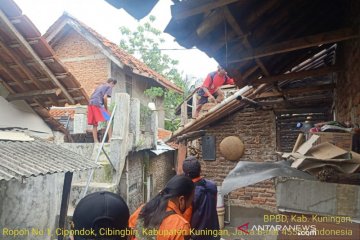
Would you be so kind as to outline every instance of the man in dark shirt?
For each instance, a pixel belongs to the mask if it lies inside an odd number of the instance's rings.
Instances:
[[[110,119],[110,115],[107,109],[107,97],[111,97],[112,89],[118,81],[112,78],[109,78],[106,83],[102,84],[96,88],[90,98],[90,103],[88,107],[88,124],[93,126],[93,130],[92,130],[94,142],[99,142],[98,139],[97,130],[98,123],[101,122],[107,121]],[[109,138],[110,140],[112,134],[112,130],[110,126],[109,131]]]
[[[184,175],[191,178],[195,185],[195,192],[192,205],[183,215],[186,220],[190,221],[191,228],[195,230],[213,230],[213,233],[219,233],[219,225],[216,206],[217,204],[217,187],[214,182],[204,178],[200,176],[201,172],[201,166],[199,161],[194,156],[190,156],[184,160],[183,165],[183,169]],[[198,240],[219,240],[221,237],[216,234],[200,234],[191,236],[191,239]]]

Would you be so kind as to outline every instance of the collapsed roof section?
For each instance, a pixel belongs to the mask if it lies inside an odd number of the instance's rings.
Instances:
[[[338,1],[326,1],[316,0],[312,1],[300,0],[289,1],[283,0],[270,0],[265,2],[260,0],[229,0],[223,1],[201,0],[188,0],[178,1],[172,6],[172,18],[165,31],[175,37],[178,43],[187,48],[196,47],[215,59],[222,65],[226,66],[228,73],[236,80],[236,84],[240,89],[247,85],[252,88],[242,94],[261,104],[286,112],[299,108],[325,108],[330,109],[333,102],[336,73],[344,70],[341,65],[342,59],[337,56],[342,42],[359,37],[359,33],[355,26],[349,25],[346,13],[352,0]],[[184,133],[188,131],[187,127],[191,127],[191,131],[197,130],[222,117],[240,108],[242,104],[237,103],[233,99],[215,112],[211,111],[203,117],[187,125],[177,133]]]

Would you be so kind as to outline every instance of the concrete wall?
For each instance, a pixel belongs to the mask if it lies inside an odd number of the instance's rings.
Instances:
[[[27,103],[23,101],[19,101],[9,102],[4,98],[0,95],[0,108],[3,113],[0,118],[0,128],[8,128],[10,127],[25,128],[33,132],[29,133],[42,138],[48,138],[53,136],[52,131],[42,118],[37,115],[33,110]]]
[[[126,92],[126,75],[132,78],[132,90],[129,94],[131,98],[135,98],[139,99],[142,105],[147,106],[150,100],[144,93],[145,90],[152,87],[160,87],[160,85],[155,83],[154,81],[144,77],[136,75],[132,73],[126,73],[116,65],[113,62],[111,65],[111,77],[113,77],[119,81],[114,88],[113,93],[118,92]],[[165,115],[163,107],[163,97],[157,99],[156,103],[159,110],[158,112],[159,120],[159,127],[164,128],[164,123]]]
[[[283,180],[278,180],[276,187],[277,205],[279,209],[284,209],[289,212],[312,213],[321,215],[346,216],[360,221],[360,186],[322,182],[296,179],[287,179]]]
[[[335,103],[336,109],[336,120],[341,121],[349,121],[360,124],[360,39],[357,38],[352,40],[343,42],[339,46],[339,55],[337,62],[344,64],[345,71],[338,74]],[[351,1],[345,1],[348,9],[348,26],[355,26],[360,32],[360,16],[359,12],[360,6],[360,1],[355,0]]]
[[[2,181],[0,183],[0,228],[19,229],[29,229],[33,228],[41,230],[54,229],[56,216],[60,214],[60,208],[64,174],[62,173],[26,178],[23,182],[15,180],[9,181],[8,182]],[[40,236],[27,236],[11,237],[2,236],[1,239],[15,239],[19,240],[24,239],[51,239],[46,235]]]
[[[226,175],[236,166],[237,161],[231,161],[226,159],[221,155],[219,147],[220,142],[226,137],[231,136],[238,136],[243,142],[245,146],[245,152],[240,160],[247,161],[261,162],[268,161],[277,161],[277,155],[275,154],[276,144],[276,138],[275,117],[272,111],[257,110],[247,109],[248,110],[239,111],[217,122],[206,129],[208,135],[212,135],[216,137],[216,161],[201,161],[203,175],[208,178],[216,182],[217,186],[221,184]],[[275,192],[273,180],[268,180],[231,192],[230,196],[231,206],[257,207],[270,210],[275,212]],[[201,149],[201,140],[200,142],[200,151]]]

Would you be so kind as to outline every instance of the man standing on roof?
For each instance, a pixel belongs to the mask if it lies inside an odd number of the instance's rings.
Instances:
[[[110,119],[110,115],[107,108],[108,103],[107,102],[107,97],[111,97],[112,89],[118,81],[112,78],[109,78],[106,83],[102,84],[95,89],[90,98],[90,103],[88,107],[88,111],[87,115],[88,119],[88,124],[93,126],[93,130],[92,130],[94,142],[99,142],[98,140],[97,127],[99,122],[104,122],[109,120]],[[111,126],[109,129],[109,140],[111,139],[112,131]]]
[[[224,98],[224,94],[222,90],[220,88],[221,86],[229,84],[233,85],[234,84],[234,80],[228,77],[226,72],[224,68],[219,65],[217,71],[215,72],[209,73],[202,85],[197,92],[197,93],[200,97],[200,98],[197,103],[197,105],[195,117],[197,117],[203,105],[208,102],[220,103]]]

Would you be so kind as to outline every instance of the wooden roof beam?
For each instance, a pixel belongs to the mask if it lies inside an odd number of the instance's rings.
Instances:
[[[48,82],[51,80],[48,78],[37,78],[38,81],[43,82]],[[25,80],[21,82],[24,84],[32,84],[35,82],[32,80]],[[14,86],[19,84],[16,82],[12,82],[7,84],[10,86]]]
[[[46,96],[52,95],[54,94],[58,96],[61,92],[61,89],[59,88],[55,88],[57,89],[40,90],[36,90],[23,93],[12,94],[10,95],[6,98],[8,101],[23,100],[27,99],[31,99],[35,97]]]
[[[82,100],[86,98],[84,96],[81,96],[77,97],[73,97],[75,98],[73,99],[77,101]],[[67,99],[61,99],[56,102],[62,103],[63,103],[63,104],[67,102]],[[46,105],[50,105],[53,103],[50,101],[45,102]]]
[[[0,42],[0,46],[3,50],[14,62],[14,64],[12,64],[12,68],[14,68],[15,67],[20,69],[27,77],[28,78],[33,81],[33,82],[38,88],[42,88],[43,87],[42,84],[36,81],[36,77],[33,74],[28,68],[20,57],[15,53],[13,49],[6,48],[2,42]],[[20,85],[20,82],[19,81],[15,81],[18,82]],[[0,12],[1,14],[1,9]]]
[[[28,87],[19,80],[18,77],[14,76],[13,73],[12,73],[8,70],[7,66],[0,61],[0,70],[2,70],[4,72],[12,79],[13,83],[15,83],[25,91],[29,90],[28,89]]]
[[[316,69],[304,71],[296,72],[292,72],[287,74],[283,74],[274,76],[264,77],[260,79],[257,79],[252,82],[252,85],[258,85],[264,83],[275,83],[280,81],[291,80],[302,79],[308,77],[313,77],[326,75],[330,73],[337,72],[341,71],[341,68],[337,66],[330,66],[332,67],[327,67]]]
[[[41,60],[45,63],[54,63],[54,59],[52,58],[46,58]],[[27,61],[25,62],[24,62],[26,66],[33,66],[37,64],[37,62],[33,61]],[[16,64],[9,64],[8,66],[11,68],[22,67]]]
[[[38,43],[40,38],[30,38],[32,39],[27,39],[28,43],[31,45],[37,44]],[[21,44],[17,42],[14,42],[7,44],[8,47],[13,48],[17,48],[21,47]]]
[[[293,95],[305,93],[310,93],[320,91],[329,91],[334,89],[335,87],[335,85],[333,84],[324,84],[322,85],[311,86],[307,87],[299,88],[286,89],[282,91],[284,94],[285,95]]]
[[[72,96],[68,93],[66,89],[59,81],[54,75],[44,62],[42,62],[40,58],[27,41],[19,32],[13,25],[2,10],[0,10],[0,18],[15,36],[17,41],[22,44],[34,59],[42,68],[45,72],[46,74],[52,81],[56,86],[60,88],[66,98],[68,99],[69,103],[74,104],[76,103]]]
[[[214,9],[239,1],[240,0],[231,0],[213,1],[209,2],[208,0],[196,0],[198,1],[181,2],[174,5],[172,9],[173,11],[172,15],[175,20],[183,19],[186,18],[202,13],[208,12]],[[196,6],[194,6],[194,3],[196,3]]]
[[[243,36],[245,35],[243,31],[241,29],[239,25],[236,20],[227,7],[224,7],[224,11],[225,17],[227,21],[233,29],[238,35],[239,36]],[[269,76],[270,74],[266,67],[264,65],[261,60],[257,59],[255,61],[256,63],[260,68],[264,74],[265,76]],[[243,43],[246,48],[250,50],[253,48],[247,38],[246,36],[243,40]],[[231,63],[231,62],[227,60],[227,63]]]
[[[213,27],[215,27],[222,23],[224,18],[223,17],[222,11],[219,10],[221,9],[217,9],[204,19],[197,29],[196,32],[199,38],[201,39],[203,38],[215,28]]]
[[[359,37],[359,33],[353,29],[348,28],[338,30],[314,35],[295,39],[267,46],[246,50],[245,52],[239,53],[239,56],[232,59],[228,59],[228,62],[231,63],[245,61],[262,57],[267,56],[293,51],[306,48],[317,46],[324,44],[337,42],[351,39]]]

